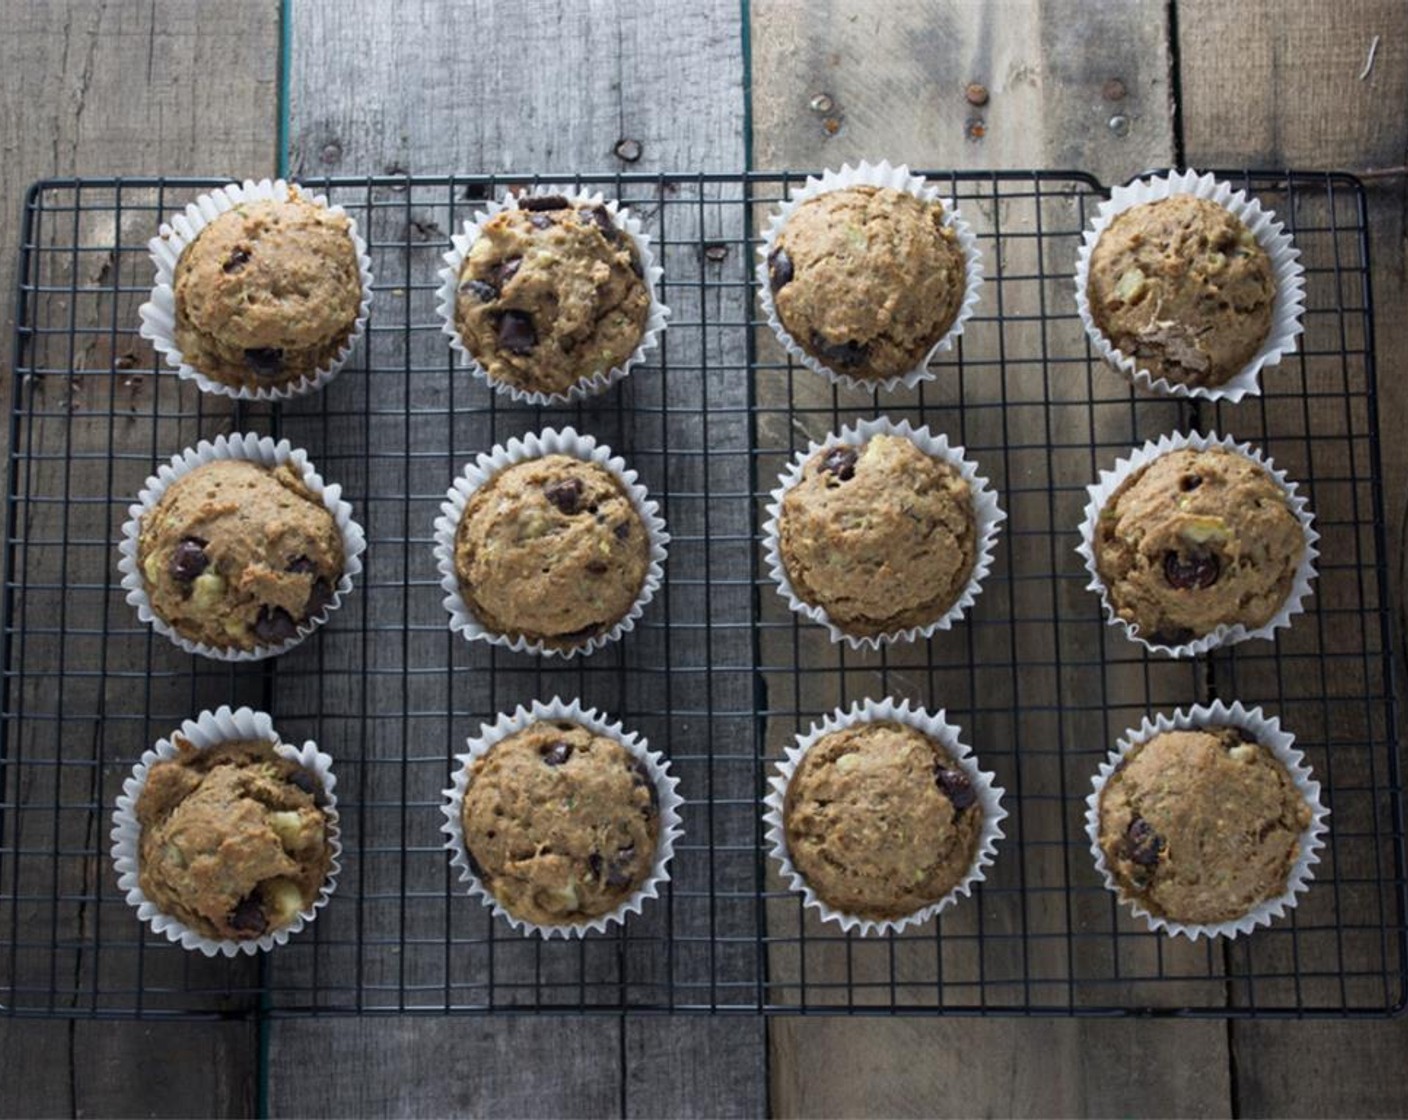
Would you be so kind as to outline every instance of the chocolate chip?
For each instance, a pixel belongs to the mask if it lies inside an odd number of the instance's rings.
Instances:
[[[481,303],[487,303],[497,299],[500,293],[493,285],[477,279],[470,279],[460,285],[459,291],[464,294],[473,294]]]
[[[488,879],[482,866],[472,852],[466,845],[464,853],[467,863],[473,875],[482,881],[487,882]]]
[[[540,756],[545,765],[556,767],[565,764],[570,758],[574,749],[572,745],[564,741],[558,741],[540,748]]]
[[[962,812],[977,802],[977,795],[970,780],[962,770],[935,766],[935,780],[939,789],[951,802],[956,812]]]
[[[1125,855],[1131,862],[1144,867],[1151,867],[1157,864],[1165,843],[1162,837],[1143,818],[1137,817],[1130,824],[1126,834],[1125,843]]]
[[[208,567],[209,557],[204,551],[207,541],[197,537],[185,537],[178,544],[172,554],[168,563],[168,572],[173,579],[183,582],[192,582]]]
[[[231,913],[228,920],[229,925],[236,931],[253,936],[262,935],[267,928],[268,923],[259,900],[252,894],[242,899]]]
[[[300,555],[289,561],[284,571],[291,573],[300,574],[315,572],[316,566],[313,561],[306,555]]]
[[[1220,563],[1216,555],[1209,553],[1200,553],[1185,557],[1177,551],[1169,550],[1164,557],[1164,574],[1168,584],[1178,590],[1204,589],[1213,585],[1220,576]]]
[[[770,287],[774,293],[784,286],[792,281],[794,274],[793,264],[786,250],[781,247],[776,247],[768,257]]]
[[[623,541],[629,538],[631,530],[630,521],[622,521],[613,528],[613,533],[616,538]]]
[[[1196,489],[1201,485],[1203,481],[1199,475],[1195,474],[1189,474],[1183,476],[1180,481],[1180,489],[1185,492],[1190,492]]]
[[[588,863],[590,871],[594,879],[600,882],[603,863],[600,853],[596,852],[591,852],[588,858]]]
[[[822,469],[834,475],[841,481],[849,481],[854,477],[858,454],[857,450],[852,447],[837,447],[828,452],[821,462]]]
[[[551,483],[544,488],[544,497],[564,515],[574,515],[580,511],[580,502],[583,492],[583,484],[580,479],[573,477]]]
[[[499,289],[505,287],[518,271],[522,263],[522,257],[515,257],[507,260],[498,265],[494,273]]]
[[[1184,627],[1171,627],[1158,630],[1150,634],[1150,640],[1155,643],[1173,647],[1180,646],[1191,641],[1197,636],[1192,629]]]
[[[532,351],[538,341],[532,318],[528,313],[517,310],[507,310],[498,317],[497,334],[499,345],[513,354],[523,355]]]
[[[328,580],[322,578],[314,579],[305,607],[305,618],[313,617],[321,613],[331,602],[333,598],[333,590]]]
[[[630,265],[633,272],[639,279],[644,279],[644,274],[643,265],[637,253],[632,249],[630,256]]]
[[[633,881],[630,871],[636,852],[633,843],[619,849],[608,865],[605,882],[608,887],[615,888],[622,888],[628,886]]]
[[[811,348],[820,357],[830,363],[843,367],[853,367],[861,365],[867,360],[869,353],[869,344],[851,340],[833,343],[819,332],[813,330],[811,338]]]
[[[240,271],[250,259],[249,251],[237,246],[231,253],[223,266],[223,273],[232,274]]]
[[[643,786],[649,789],[651,815],[657,814],[659,810],[659,790],[648,769],[643,761],[636,759],[630,763],[633,785],[638,788]]]
[[[545,230],[551,227],[553,223],[551,219],[545,215],[541,214],[531,214],[529,221],[536,229]]]
[[[585,566],[585,570],[589,573],[596,575],[605,574],[608,570],[608,566],[604,561],[598,560],[591,560]]]
[[[518,205],[521,210],[531,212],[563,210],[570,207],[569,201],[561,195],[549,195],[545,196],[522,196],[518,201]]]
[[[596,206],[582,212],[585,217],[597,226],[608,241],[614,243],[619,242],[622,233],[615,224],[606,208],[602,206]]]
[[[284,608],[263,606],[255,619],[253,629],[256,636],[261,642],[268,644],[282,643],[296,636],[297,628],[292,616]]]
[[[321,790],[315,778],[308,772],[302,769],[298,769],[290,773],[287,782],[309,795],[316,797]]]
[[[282,372],[284,353],[281,348],[248,348],[243,351],[246,364],[257,379],[271,379],[276,377]]]

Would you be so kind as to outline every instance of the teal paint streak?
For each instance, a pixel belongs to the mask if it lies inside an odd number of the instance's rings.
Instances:
[[[278,177],[287,177],[289,169],[289,136],[292,30],[292,0],[279,0],[279,60],[277,86],[277,113],[276,164]]]

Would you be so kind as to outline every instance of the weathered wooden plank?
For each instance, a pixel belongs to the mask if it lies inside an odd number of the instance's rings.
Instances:
[[[624,1031],[625,1097],[626,1117],[757,1117],[769,1114],[765,1069],[766,1023],[761,1017],[722,1017],[702,1019],[673,1016],[626,1018]]]
[[[1408,448],[1394,436],[1408,421],[1408,395],[1402,383],[1408,328],[1400,311],[1406,298],[1402,166],[1408,145],[1408,125],[1400,110],[1408,94],[1408,55],[1404,40],[1404,9],[1393,2],[1357,2],[1337,7],[1331,24],[1314,5],[1253,3],[1233,14],[1203,0],[1185,0],[1178,6],[1186,157],[1193,165],[1338,167],[1358,173],[1399,166],[1397,175],[1366,180],[1377,350],[1379,419],[1393,599],[1398,643],[1403,640],[1405,506],[1408,502]],[[1401,1082],[1390,1073],[1408,1038],[1403,1021],[1372,1025],[1234,1022],[1231,1030],[1239,1115],[1260,1116],[1293,1111],[1310,1115],[1401,1115],[1408,1107]],[[1349,967],[1382,971],[1379,938],[1323,937],[1302,944],[1302,968],[1323,960],[1333,969],[1342,951]],[[1387,809],[1348,792],[1335,802],[1334,829],[1364,836],[1375,813]],[[1374,874],[1372,845],[1357,839],[1336,845],[1336,873],[1344,878]],[[1355,769],[1353,748],[1334,752],[1340,780],[1368,777]],[[1359,920],[1363,893],[1350,891],[1341,904],[1345,920]],[[1371,976],[1350,994],[1382,1001],[1385,988]],[[1323,204],[1298,216],[1304,226],[1329,215]],[[1325,503],[1342,506],[1349,494],[1326,485]],[[1314,919],[1324,928],[1332,901],[1321,896]],[[1324,738],[1337,729],[1321,726],[1312,707],[1304,716]],[[1334,642],[1337,630],[1332,618],[1318,638]],[[1340,550],[1354,545],[1340,537]],[[1324,246],[1314,247],[1325,264]]]
[[[241,5],[158,3],[140,6],[78,1],[36,6],[8,0],[0,8],[0,56],[9,79],[0,90],[0,198],[0,270],[6,335],[10,337],[22,191],[33,179],[53,175],[248,174],[272,170],[275,127],[278,5],[270,0]],[[159,730],[142,714],[142,691],[125,682],[68,681],[57,699],[51,676],[58,666],[131,670],[146,664],[146,641],[122,634],[137,623],[114,592],[110,545],[120,501],[61,508],[41,500],[21,509],[27,539],[38,542],[10,577],[73,587],[67,608],[70,625],[97,628],[109,617],[111,638],[104,652],[93,638],[34,637],[21,654],[30,680],[17,682],[11,699],[42,715],[61,702],[64,722],[40,723],[11,738],[12,761],[37,762],[63,751],[64,767],[30,766],[6,785],[10,798],[29,807],[7,815],[6,844],[28,848],[21,868],[5,863],[5,889],[18,891],[19,940],[42,948],[56,934],[75,948],[6,953],[6,981],[31,990],[15,1000],[53,1006],[131,1006],[140,928],[116,896],[102,836],[122,771]],[[21,492],[35,498],[105,498],[109,479],[102,460],[68,469],[62,457],[120,450],[133,455],[113,466],[113,490],[127,494],[148,472],[158,438],[153,417],[179,396],[136,335],[137,291],[151,279],[142,244],[158,222],[154,195],[127,192],[121,223],[110,214],[51,214],[36,236],[40,282],[69,290],[45,296],[40,326],[82,331],[72,346],[60,335],[34,341],[25,358],[33,377],[24,447],[40,459],[23,473]],[[250,1111],[255,1056],[247,1028],[224,1026],[161,1027],[151,1037],[129,1024],[46,1025],[0,1020],[0,1043],[22,1071],[5,1105],[20,1112]],[[224,677],[208,674],[201,686],[173,671],[176,660],[157,648],[165,678],[152,686],[152,713],[186,715],[191,701],[229,692]],[[58,615],[52,592],[35,590],[23,602],[28,626],[52,626]],[[220,410],[198,411],[183,397],[192,419],[165,432],[171,438],[194,438],[202,420],[219,422]],[[238,971],[195,969],[188,982],[239,985]],[[147,962],[146,982],[170,981],[174,954]],[[98,932],[107,942],[127,945],[104,952],[101,976],[91,947]],[[11,350],[7,342],[0,357],[4,397],[9,398]],[[74,196],[52,194],[40,204],[72,208]],[[113,366],[134,372],[119,389]],[[96,207],[113,204],[116,195],[83,200]],[[135,717],[101,725],[100,714]],[[158,1072],[147,1055],[165,1054]],[[162,1100],[149,1095],[160,1079]]]

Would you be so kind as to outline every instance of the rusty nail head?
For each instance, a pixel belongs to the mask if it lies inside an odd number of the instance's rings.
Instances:
[[[629,138],[623,138],[617,142],[614,148],[615,155],[626,163],[636,163],[642,156],[642,144],[637,140]]]
[[[983,139],[986,133],[986,126],[983,120],[979,117],[970,117],[965,123],[965,136],[971,141],[977,141]]]
[[[342,149],[340,143],[335,140],[325,144],[321,151],[320,156],[322,163],[331,164],[338,162],[342,157]]]
[[[822,123],[823,130],[827,133],[828,136],[833,136],[837,134],[841,126],[840,120],[834,117],[828,117]]]
[[[965,87],[965,98],[969,104],[978,107],[986,105],[989,100],[989,91],[982,83],[972,82]]]
[[[1105,99],[1112,102],[1119,101],[1125,98],[1127,94],[1127,88],[1125,84],[1120,78],[1112,77],[1103,84],[1102,94]]]
[[[728,251],[728,245],[720,243],[711,243],[705,246],[704,252],[707,259],[713,262],[721,262],[727,257]]]
[[[830,113],[834,107],[834,101],[829,95],[823,92],[817,94],[810,99],[809,106],[812,111],[823,114]]]

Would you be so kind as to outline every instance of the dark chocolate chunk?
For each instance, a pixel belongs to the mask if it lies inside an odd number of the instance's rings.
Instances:
[[[622,233],[614,223],[608,210],[603,206],[596,206],[582,212],[585,217],[597,226],[609,242],[615,243],[619,241]]]
[[[522,257],[515,257],[502,262],[495,270],[494,275],[499,288],[505,287],[518,271],[522,263]]]
[[[588,863],[590,871],[594,879],[600,882],[603,863],[600,853],[596,852],[591,852],[588,858]]]
[[[633,783],[637,787],[643,786],[649,789],[651,815],[657,814],[659,810],[659,791],[657,786],[644,762],[635,758],[630,765]]]
[[[523,355],[532,351],[538,340],[532,318],[528,313],[518,310],[506,310],[498,317],[497,334],[499,344],[505,349],[514,354]]]
[[[1220,563],[1216,555],[1209,553],[1199,553],[1187,556],[1170,549],[1164,557],[1164,572],[1166,580],[1173,588],[1181,590],[1204,589],[1215,584],[1220,574]]]
[[[252,894],[242,899],[231,913],[228,920],[229,925],[238,932],[255,936],[261,935],[267,930],[268,922],[258,898]]]
[[[284,351],[279,348],[248,348],[243,351],[246,364],[257,379],[273,379],[283,371]]]
[[[583,492],[583,484],[579,478],[571,477],[550,484],[544,488],[544,497],[564,515],[576,515],[580,510],[580,502]]]
[[[604,574],[608,571],[608,565],[603,561],[594,559],[588,562],[585,566],[585,570],[589,573],[597,575]]]
[[[319,784],[312,774],[302,769],[298,769],[288,776],[287,782],[311,796],[316,797],[321,791]]]
[[[297,627],[291,615],[284,608],[264,606],[260,610],[256,618],[253,628],[256,637],[262,642],[268,644],[282,643],[296,636]]]
[[[1180,480],[1180,489],[1185,492],[1190,492],[1198,488],[1202,483],[1202,478],[1194,472],[1183,476]]]
[[[518,205],[521,210],[532,212],[561,210],[570,208],[569,200],[560,195],[549,195],[545,196],[523,196],[519,198]]]
[[[616,538],[623,541],[629,538],[631,531],[630,521],[622,521],[613,528],[613,533]]]
[[[940,790],[951,802],[956,812],[962,812],[976,803],[977,795],[968,776],[961,770],[935,766],[935,781]]]
[[[632,881],[630,870],[636,854],[634,845],[628,845],[619,849],[607,866],[605,883],[609,887],[618,889],[628,886]]]
[[[473,875],[477,878],[484,882],[488,883],[488,878],[482,866],[477,859],[472,851],[466,846],[464,851],[467,863]]]
[[[768,263],[770,287],[774,293],[787,284],[791,282],[794,276],[793,264],[786,250],[781,247],[776,247],[768,257]]]
[[[1153,632],[1150,636],[1150,642],[1174,647],[1183,645],[1191,641],[1197,636],[1192,629],[1184,627],[1170,627]]]
[[[854,447],[845,446],[832,449],[822,460],[822,469],[834,475],[841,481],[848,481],[854,477],[858,453]]]
[[[313,617],[321,613],[333,600],[333,590],[328,580],[321,578],[316,578],[311,586],[305,609],[305,619]]]
[[[199,537],[185,537],[178,544],[172,554],[168,563],[168,571],[173,579],[183,582],[192,582],[208,567],[209,558],[204,550],[207,542]]]
[[[236,247],[231,253],[223,266],[223,273],[232,274],[239,272],[250,259],[250,253],[242,247]]]
[[[316,567],[313,561],[307,555],[299,555],[290,561],[286,566],[285,570],[290,573],[301,574],[314,572]]]
[[[869,345],[855,340],[844,340],[834,344],[818,331],[813,331],[811,338],[811,349],[821,358],[829,363],[843,367],[854,367],[862,365],[867,359],[869,354]]]
[[[500,293],[493,285],[477,279],[470,279],[460,284],[459,291],[464,294],[473,294],[481,303],[487,303],[497,299]]]
[[[1125,844],[1126,857],[1132,862],[1144,867],[1151,867],[1157,864],[1165,843],[1163,839],[1146,820],[1137,816],[1131,823],[1126,833]]]
[[[562,740],[540,747],[540,756],[544,764],[553,767],[564,765],[570,758],[574,750],[573,745]]]

